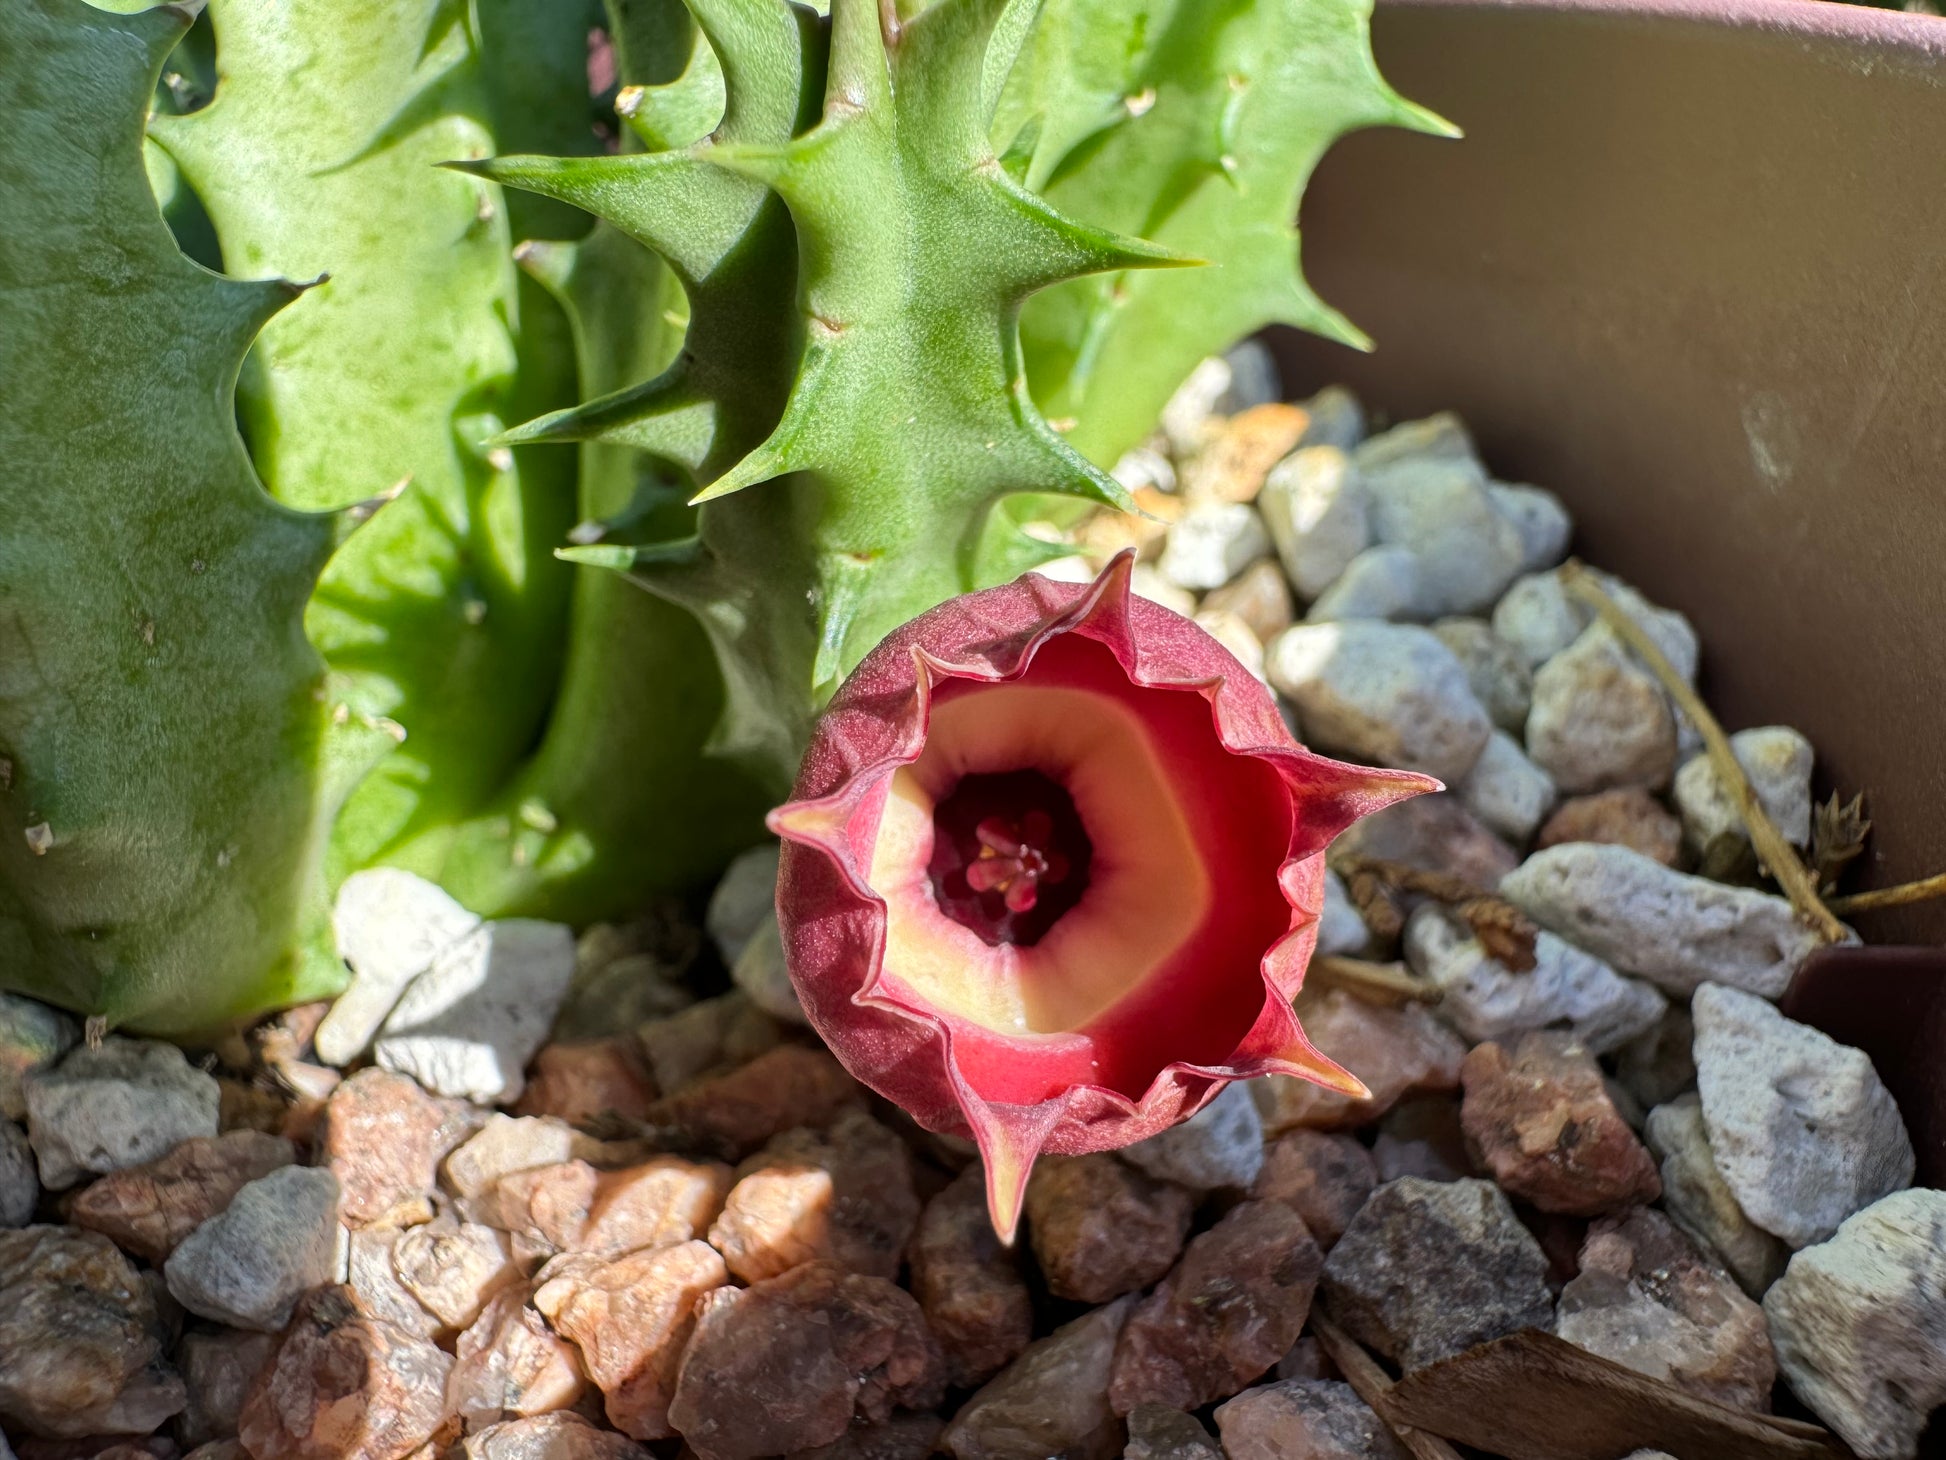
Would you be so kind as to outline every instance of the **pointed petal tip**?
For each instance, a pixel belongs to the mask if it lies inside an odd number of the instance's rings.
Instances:
[[[1290,1076],[1304,1080],[1353,1100],[1368,1100],[1372,1093],[1363,1081],[1326,1057],[1307,1041],[1300,1039],[1288,1045],[1276,1055],[1267,1060],[1268,1072]]]
[[[827,799],[789,802],[770,811],[765,818],[768,829],[780,838],[830,851],[838,846],[849,818],[850,804]]]

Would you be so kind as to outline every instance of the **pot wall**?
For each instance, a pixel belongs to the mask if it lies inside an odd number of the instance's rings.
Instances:
[[[1705,691],[1728,727],[1791,722],[1819,747],[1821,788],[1865,791],[1875,825],[1861,887],[1946,870],[1946,20],[1798,0],[1732,4],[1491,4],[1470,0],[1389,0],[1373,21],[1378,60],[1394,86],[1465,128],[1458,144],[1391,131],[1355,135],[1330,152],[1306,197],[1303,259],[1314,285],[1378,342],[1371,356],[1286,332],[1274,341],[1295,392],[1342,379],[1395,419],[1451,406],[1464,414],[1498,473],[1558,490],[1576,513],[1579,551],[1693,617],[1703,637]],[[1872,941],[1946,941],[1946,904],[1861,917]]]

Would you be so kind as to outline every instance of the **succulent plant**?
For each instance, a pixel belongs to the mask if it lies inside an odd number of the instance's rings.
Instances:
[[[1198,625],[1129,591],[1132,555],[1123,554],[1091,586],[1057,584],[1035,575],[940,605],[886,638],[843,685],[820,722],[791,801],[770,817],[785,842],[777,908],[790,971],[809,1019],[849,1070],[933,1130],[974,1137],[982,1150],[995,1229],[1011,1240],[1029,1170],[1040,1152],[1074,1154],[1121,1147],[1194,1114],[1229,1081],[1269,1074],[1295,1075],[1359,1096],[1364,1088],[1308,1044],[1291,1007],[1317,939],[1326,845],[1357,818],[1439,784],[1416,774],[1343,764],[1309,753],[1294,741],[1268,690]]]
[[[143,170],[143,120],[165,55],[192,19],[181,6],[114,16],[76,0],[20,0],[0,8],[0,55],[33,57],[0,88],[0,129],[11,161],[0,169],[0,375],[8,384],[0,421],[0,815],[0,976],[8,985],[125,1025],[180,1030],[331,989],[342,969],[306,960],[323,922],[323,844],[342,796],[391,741],[359,715],[334,721],[323,665],[299,628],[306,601],[357,512],[307,514],[272,502],[255,476],[236,431],[230,390],[254,335],[301,291],[292,284],[219,278],[182,256],[157,210]]]
[[[80,77],[94,112],[36,82],[7,94],[5,269],[60,284],[6,301],[10,379],[36,373],[3,424],[1,599],[15,614],[0,650],[1,981],[137,1028],[177,1032],[335,987],[322,907],[339,877],[378,861],[439,878],[476,911],[583,921],[624,914],[648,891],[697,885],[757,833],[759,808],[788,788],[821,703],[875,644],[916,614],[1064,550],[1020,524],[1126,496],[1102,469],[1196,359],[1267,318],[1308,318],[1287,222],[1305,172],[1332,135],[1362,121],[1424,122],[1375,79],[1358,0],[1241,0],[1218,11],[1146,0],[959,0],[910,12],[839,0],[829,18],[778,0],[607,0],[626,147],[600,156],[586,76],[594,0],[217,1],[159,94],[160,52],[187,12],[111,16],[74,0],[23,0],[0,19],[26,73]],[[184,248],[235,278],[197,271],[176,252],[143,183],[142,101],[155,94],[146,163]],[[268,273],[319,282],[286,312],[297,285],[239,282]],[[77,412],[115,448],[84,450]]]

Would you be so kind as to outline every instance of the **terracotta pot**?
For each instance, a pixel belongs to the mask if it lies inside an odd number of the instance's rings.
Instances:
[[[1728,727],[1789,722],[1818,746],[1820,791],[1865,792],[1875,829],[1855,886],[1883,885],[1946,871],[1946,145],[1946,20],[1808,0],[1560,0],[1512,5],[1476,0],[1387,0],[1374,17],[1375,50],[1391,82],[1466,130],[1462,143],[1387,131],[1355,135],[1328,154],[1304,203],[1304,262],[1314,285],[1377,341],[1370,356],[1286,332],[1274,341],[1294,392],[1342,379],[1395,419],[1451,406],[1464,414],[1497,472],[1561,492],[1577,517],[1577,550],[1691,616],[1703,636],[1705,693]],[[1789,1007],[1872,1052],[1907,1111],[1926,1180],[1946,1185],[1946,959],[1936,954],[1808,970]],[[1946,943],[1946,901],[1858,917],[1873,944]]]

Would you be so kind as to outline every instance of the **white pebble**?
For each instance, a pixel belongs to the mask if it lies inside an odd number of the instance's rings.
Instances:
[[[408,1074],[433,1093],[489,1104],[514,1101],[524,1087],[524,1069],[546,1038],[575,968],[573,933],[564,925],[521,919],[487,922],[443,953],[404,993],[373,1046],[376,1060],[382,1067]]]
[[[1346,453],[1337,446],[1323,445],[1302,448],[1284,459],[1269,474],[1257,503],[1290,581],[1301,597],[1313,600],[1325,592],[1354,558],[1372,544],[1368,497]]]
[[[1233,384],[1233,371],[1229,362],[1219,357],[1207,357],[1194,368],[1163,408],[1160,424],[1175,456],[1180,459],[1193,455],[1202,445],[1206,425]]]
[[[1365,435],[1366,419],[1362,405],[1348,388],[1336,385],[1326,387],[1301,404],[1309,419],[1300,444],[1304,446],[1329,445],[1348,452],[1357,446]]]
[[[375,868],[352,873],[341,886],[332,914],[338,952],[352,970],[352,981],[319,1026],[314,1040],[322,1062],[342,1068],[364,1052],[410,981],[428,969],[440,953],[476,928],[481,920],[436,885],[412,873],[394,868]]]
[[[1461,664],[1430,631],[1418,626],[1354,620],[1337,623],[1298,625],[1279,636],[1266,652],[1270,682],[1294,703],[1307,734],[1316,746],[1385,765],[1415,770],[1452,782],[1462,778],[1477,760],[1492,730],[1486,714],[1474,697]]]
[[[1147,488],[1172,495],[1177,490],[1178,478],[1174,465],[1167,456],[1147,445],[1140,445],[1129,450],[1118,461],[1110,474],[1131,495]]]
[[[1363,442],[1357,449],[1356,460],[1360,468],[1377,468],[1410,458],[1425,458],[1477,461],[1477,454],[1469,432],[1458,414],[1448,411],[1398,425]]]
[[[1205,590],[1223,587],[1254,561],[1270,552],[1272,544],[1263,520],[1252,506],[1244,503],[1206,502],[1190,508],[1171,529],[1158,567],[1163,578],[1182,589]]]
[[[1913,1188],[1890,1195],[1849,1218],[1830,1241],[1801,1251],[1763,1301],[1779,1366],[1794,1392],[1862,1458],[1885,1460],[1913,1456],[1932,1411],[1946,1401],[1946,1192]]]
[[[1195,595],[1167,580],[1149,563],[1137,563],[1131,572],[1130,587],[1134,594],[1187,617],[1195,613],[1197,606]]]
[[[1516,973],[1489,955],[1464,922],[1442,907],[1425,903],[1409,917],[1404,938],[1404,954],[1413,969],[1441,990],[1444,997],[1434,1012],[1472,1043],[1497,1040],[1535,1030],[1564,1027],[1596,1055],[1607,1055],[1656,1026],[1667,1006],[1665,998],[1648,984],[1621,976],[1611,966],[1544,931],[1536,937],[1534,969]]]
[[[1496,728],[1472,769],[1454,788],[1464,805],[1488,827],[1518,845],[1527,844],[1556,801],[1556,790],[1550,775],[1530,760],[1515,739]]]
[[[1715,1162],[1698,1096],[1691,1092],[1649,1111],[1643,1137],[1660,1163],[1664,1205],[1673,1220],[1696,1241],[1716,1252],[1747,1294],[1759,1299],[1783,1271],[1790,1251],[1777,1237],[1756,1226],[1742,1209]]]
[[[1749,778],[1760,804],[1788,841],[1801,848],[1809,842],[1811,819],[1811,779],[1815,755],[1808,739],[1790,727],[1771,726],[1745,730],[1730,736],[1731,751]],[[1748,837],[1737,803],[1707,755],[1697,755],[1682,766],[1675,776],[1673,796],[1690,843],[1700,851],[1722,836]]]
[[[1678,872],[1625,846],[1571,841],[1539,851],[1502,879],[1499,891],[1537,923],[1627,973],[1643,977],[1670,994],[1684,997],[1706,982],[1726,984],[1766,998],[1781,997],[1798,965],[1821,944],[1783,898]]]
[[[1451,616],[1432,625],[1434,633],[1461,660],[1475,694],[1497,727],[1522,737],[1531,707],[1532,677],[1519,651],[1499,637],[1483,619]]]
[[[1750,1220],[1796,1248],[1825,1240],[1853,1213],[1912,1181],[1916,1158],[1897,1108],[1866,1055],[1786,1017],[1764,1000],[1731,988],[1709,983],[1698,990],[1692,1003],[1699,1091],[1715,1161]]]
[[[1570,598],[1555,572],[1529,574],[1514,581],[1496,605],[1491,616],[1491,626],[1496,635],[1514,648],[1529,669],[1535,669],[1568,647],[1580,636],[1592,619],[1592,612],[1577,600]]]
[[[1421,617],[1421,568],[1415,552],[1400,546],[1376,546],[1363,551],[1349,563],[1335,581],[1313,602],[1306,615],[1306,622],[1326,622],[1347,619],[1409,620]]]

